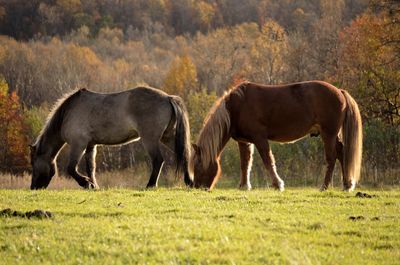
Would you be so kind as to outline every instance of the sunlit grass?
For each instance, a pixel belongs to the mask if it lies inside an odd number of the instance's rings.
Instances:
[[[31,264],[35,263],[62,264],[177,264],[185,263],[199,264],[397,264],[400,257],[400,230],[399,226],[400,192],[399,188],[384,191],[370,190],[365,192],[378,196],[371,198],[357,198],[354,193],[346,193],[336,190],[321,193],[313,189],[290,189],[282,193],[267,189],[254,190],[249,192],[229,189],[218,189],[211,192],[181,188],[161,188],[153,190],[104,189],[99,191],[69,190],[32,191],[26,190],[0,190],[0,209],[9,208],[20,211],[30,211],[36,209],[51,211],[55,216],[51,219],[30,219],[19,217],[0,217],[0,256],[4,264]]]

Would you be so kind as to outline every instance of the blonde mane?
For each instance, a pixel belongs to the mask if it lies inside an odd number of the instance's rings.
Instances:
[[[73,97],[74,99],[76,95],[79,95],[79,92],[83,89],[75,90],[65,94],[59,99],[56,102],[53,106],[46,119],[45,124],[37,137],[33,145],[39,148],[43,139],[47,133],[51,132],[53,133],[58,130],[59,130],[66,110],[72,101]]]
[[[245,82],[239,85],[228,91],[219,99],[215,102],[212,108],[211,108],[204,121],[202,130],[200,131],[199,138],[197,144],[200,147],[201,151],[202,164],[203,168],[207,168],[212,160],[217,156],[223,147],[221,146],[224,136],[229,132],[231,124],[230,115],[226,107],[226,101],[229,95],[235,92],[239,92],[238,89],[241,89]],[[242,95],[242,92],[237,94]]]

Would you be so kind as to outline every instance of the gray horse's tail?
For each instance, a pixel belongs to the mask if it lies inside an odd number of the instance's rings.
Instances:
[[[186,185],[191,186],[193,185],[193,172],[190,160],[191,145],[190,142],[190,130],[188,114],[187,110],[183,101],[180,97],[176,96],[171,96],[170,99],[171,104],[173,107],[176,119],[175,134],[175,149],[176,159],[177,163],[176,172],[184,172],[184,181]]]

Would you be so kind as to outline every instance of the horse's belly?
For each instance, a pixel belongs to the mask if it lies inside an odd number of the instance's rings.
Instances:
[[[283,132],[274,132],[269,135],[268,139],[273,141],[285,143],[293,143],[307,136],[308,135],[319,135],[320,131],[320,126],[317,124],[313,124],[315,125],[304,127],[306,128],[299,128],[296,130],[287,131]]]
[[[140,137],[137,131],[133,130],[125,130],[127,131],[121,130],[123,131],[106,131],[98,132],[94,135],[93,139],[97,144],[110,145],[117,145],[124,144],[139,140],[141,138]]]

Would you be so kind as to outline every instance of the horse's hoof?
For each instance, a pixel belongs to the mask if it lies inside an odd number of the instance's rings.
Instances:
[[[284,183],[283,181],[278,183],[273,183],[272,185],[274,188],[275,189],[281,192],[285,191],[284,190]]]
[[[79,185],[85,189],[91,190],[95,190],[99,188],[97,184],[90,181],[91,180],[86,180],[82,183],[79,183],[81,184]]]
[[[322,185],[319,190],[321,192],[323,192],[327,190],[329,188],[325,185]]]
[[[252,188],[253,187],[249,184],[243,184],[245,185],[240,185],[239,188],[241,190],[245,190],[250,191]]]
[[[353,187],[348,188],[350,187],[344,187],[343,190],[345,192],[350,192],[354,191],[354,187],[352,186]]]
[[[186,186],[190,188],[193,188],[194,186],[194,182],[190,180],[191,181],[187,181],[185,178],[185,182],[184,180]]]
[[[343,187],[343,191],[347,192],[351,192],[354,191],[355,187],[355,184],[347,185],[349,184],[344,184]]]
[[[95,190],[99,189],[99,186],[97,184],[90,182],[88,185],[88,189],[92,189]]]

